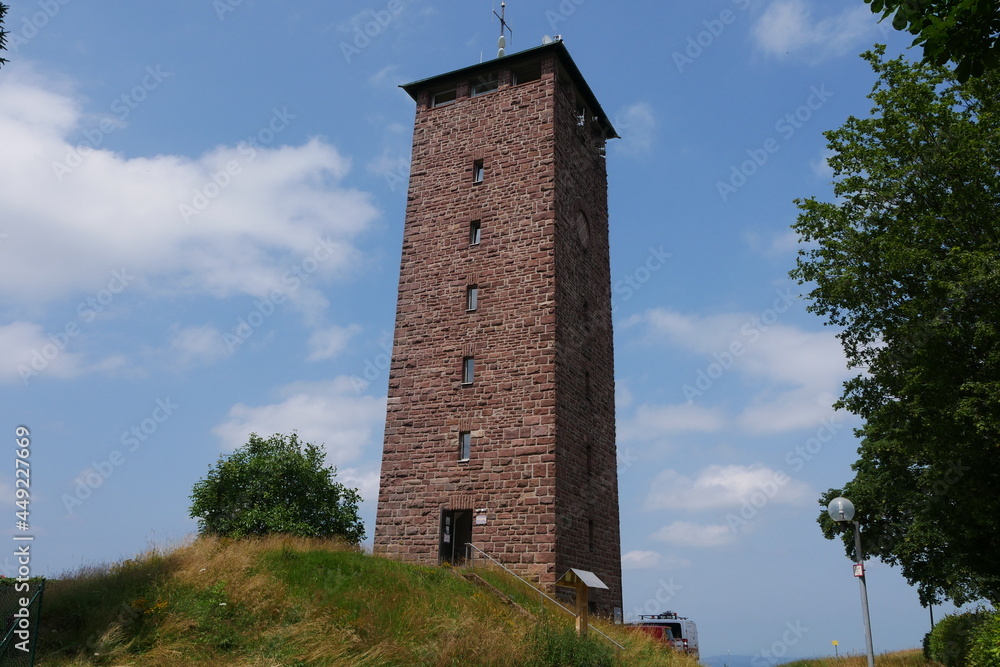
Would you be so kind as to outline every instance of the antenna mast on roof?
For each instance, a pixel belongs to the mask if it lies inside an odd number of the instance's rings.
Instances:
[[[499,58],[505,56],[505,48],[507,44],[506,34],[509,34],[512,42],[512,30],[507,24],[505,18],[505,12],[506,4],[505,0],[501,0],[501,13],[497,15],[494,5],[493,15],[500,19],[500,34],[498,42],[498,46],[499,48],[497,56]]]

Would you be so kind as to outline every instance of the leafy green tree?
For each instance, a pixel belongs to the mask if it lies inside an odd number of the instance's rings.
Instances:
[[[923,45],[925,62],[936,65],[943,65],[950,61],[957,63],[957,76],[962,83],[972,76],[981,76],[987,69],[996,69],[1000,62],[1000,5],[994,0],[865,0],[871,7],[872,12],[882,14],[883,20],[891,16],[894,29],[907,31],[916,36],[913,45]]]
[[[287,436],[276,434],[265,440],[253,432],[247,444],[226,457],[220,457],[215,467],[193,487],[190,516],[198,518],[200,533],[238,538],[278,533],[309,537],[341,537],[355,544],[365,538],[364,526],[358,514],[359,495],[357,489],[349,489],[335,481],[336,468],[324,468],[325,454],[316,444],[299,442],[297,434]]]
[[[3,29],[5,15],[9,8],[9,7],[1,3],[0,4],[0,51],[6,50],[6,38],[8,33]],[[0,58],[0,66],[8,62],[5,58]]]
[[[859,374],[846,382],[838,405],[865,419],[854,479],[820,498],[822,506],[841,493],[854,501],[865,532],[865,551],[899,567],[927,605],[944,597],[960,602],[983,598],[1000,603],[1000,325],[1000,71],[961,84],[953,72],[937,66],[884,59],[884,46],[863,55],[878,75],[871,118],[849,118],[841,128],[825,133],[832,155],[828,161],[834,173],[834,201],[796,200],[801,212],[794,226],[803,244],[792,276],[810,287],[808,308],[836,326],[850,364]],[[818,521],[829,539],[841,529],[822,512]],[[849,531],[843,537],[847,554],[854,553]]]

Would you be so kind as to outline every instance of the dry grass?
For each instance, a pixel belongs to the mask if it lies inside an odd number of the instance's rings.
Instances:
[[[905,651],[876,655],[875,662],[876,667],[940,667],[939,663],[926,661],[920,649]],[[838,658],[817,659],[805,660],[788,663],[782,667],[867,667],[867,656],[863,655],[850,655]]]
[[[495,665],[499,667],[588,663],[598,665],[664,665],[694,667],[695,661],[672,652],[645,635],[607,624],[597,625],[628,648],[618,658],[603,639],[576,640],[569,617],[537,604],[516,582],[501,574],[476,571],[510,597],[527,601],[530,617],[446,568],[417,567],[363,554],[355,549],[332,541],[274,537],[260,540],[199,539],[168,552],[155,549],[107,568],[92,568],[48,585],[43,612],[37,664],[41,667],[226,665],[230,667],[263,667],[319,665]]]

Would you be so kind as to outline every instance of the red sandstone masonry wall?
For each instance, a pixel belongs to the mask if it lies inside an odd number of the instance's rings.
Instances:
[[[473,526],[473,542],[492,555],[550,586],[569,566],[595,571],[612,589],[593,598],[603,613],[622,605],[614,428],[614,390],[607,224],[607,181],[604,161],[590,127],[577,127],[572,79],[556,72],[556,55],[544,55],[541,80],[512,87],[505,65],[518,60],[497,61],[501,81],[496,92],[470,98],[468,81],[460,83],[456,103],[430,109],[430,90],[419,92],[403,245],[375,542],[376,552],[415,562],[436,563],[441,509],[486,509],[487,524]],[[475,356],[477,372],[472,386],[461,385],[462,357]],[[458,437],[461,431],[473,432],[470,461],[459,462]],[[479,308],[466,313],[465,292],[468,284],[479,286]],[[480,245],[469,246],[469,222],[479,219],[483,227]],[[484,160],[484,183],[472,184],[472,163]],[[588,220],[585,243],[576,224],[581,211]]]
[[[606,163],[603,155],[605,136],[577,95],[569,77],[563,76],[556,96],[556,187],[557,363],[556,367],[557,423],[557,571],[561,573],[572,567],[595,572],[610,590],[592,592],[591,600],[600,612],[610,615],[615,607],[622,607],[619,514],[615,436],[614,377]],[[578,116],[581,108],[586,112],[581,124]]]
[[[375,543],[377,551],[411,561],[436,562],[440,513],[443,508],[486,508],[487,524],[473,527],[473,542],[491,554],[550,581],[554,561],[555,331],[554,197],[553,64],[548,65],[541,80],[512,87],[505,71],[497,92],[470,99],[467,86],[460,87],[458,100],[450,106],[429,109],[426,92],[418,102],[404,237]],[[458,462],[458,434],[465,429],[473,432],[470,462]],[[475,356],[476,376],[473,386],[461,385],[462,356]],[[479,285],[479,310],[467,314],[464,293],[468,284]],[[467,227],[474,218],[482,221],[481,244],[470,247]],[[472,184],[472,162],[484,159],[486,177],[481,185]]]

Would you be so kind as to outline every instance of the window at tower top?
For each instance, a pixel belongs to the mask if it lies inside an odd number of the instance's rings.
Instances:
[[[431,101],[431,106],[436,107],[443,106],[455,102],[457,98],[457,88],[451,88],[433,94]]]
[[[499,77],[497,71],[479,76],[472,84],[471,93],[473,97],[483,95],[498,89],[499,83]]]
[[[518,85],[531,82],[536,81],[541,79],[541,64],[536,64],[536,65],[513,72],[513,84]]]

